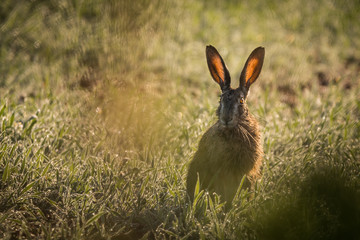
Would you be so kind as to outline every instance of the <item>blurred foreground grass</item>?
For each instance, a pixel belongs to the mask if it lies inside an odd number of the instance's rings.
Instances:
[[[357,1],[329,1],[306,2],[295,0],[279,2],[196,1],[73,1],[19,1],[3,0],[0,5],[0,150],[0,237],[6,239],[30,238],[43,239],[164,239],[358,239],[360,235],[360,178],[360,123],[359,73],[360,69],[360,27],[357,23],[360,7]],[[233,208],[225,213],[223,204],[201,192],[194,204],[187,203],[184,184],[187,166],[203,132],[214,122],[219,89],[211,79],[205,61],[204,50],[207,43],[216,46],[226,61],[235,84],[246,58],[253,48],[261,45],[266,48],[266,56],[262,74],[254,86],[248,100],[250,109],[261,122],[264,150],[263,176],[251,198],[248,192],[242,190],[233,203]]]

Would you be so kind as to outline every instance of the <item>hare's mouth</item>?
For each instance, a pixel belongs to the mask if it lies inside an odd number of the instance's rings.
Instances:
[[[232,128],[236,126],[234,125],[236,125],[234,120],[228,121],[227,121],[220,119],[220,125],[225,128]]]

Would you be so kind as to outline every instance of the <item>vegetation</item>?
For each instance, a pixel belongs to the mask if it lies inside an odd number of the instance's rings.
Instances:
[[[359,2],[354,0],[339,1],[325,0],[306,2],[297,0],[275,1],[173,1],[169,0],[141,1],[94,0],[26,1],[3,0],[0,5],[0,238],[7,239],[360,239],[360,100],[359,96],[360,48]],[[216,120],[215,112],[220,91],[209,75],[204,54],[207,43],[217,47],[231,71],[235,85],[247,56],[256,46],[265,46],[266,54],[261,76],[253,86],[248,101],[250,110],[260,121],[265,155],[263,160],[262,175],[253,193],[240,188],[229,211],[218,197],[210,198],[206,192],[198,192],[193,203],[189,203],[185,190],[187,168],[202,135]]]

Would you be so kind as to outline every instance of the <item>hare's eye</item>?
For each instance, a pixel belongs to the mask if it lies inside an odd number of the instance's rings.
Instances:
[[[243,104],[244,102],[244,98],[240,98],[240,103]]]

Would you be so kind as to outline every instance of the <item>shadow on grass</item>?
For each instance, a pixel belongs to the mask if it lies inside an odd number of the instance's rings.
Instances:
[[[357,186],[357,180],[346,175],[339,168],[329,167],[324,167],[316,170],[300,183],[298,190],[293,190],[287,195],[271,201],[264,206],[263,213],[258,221],[257,230],[259,239],[359,239],[360,235],[360,193]]]

